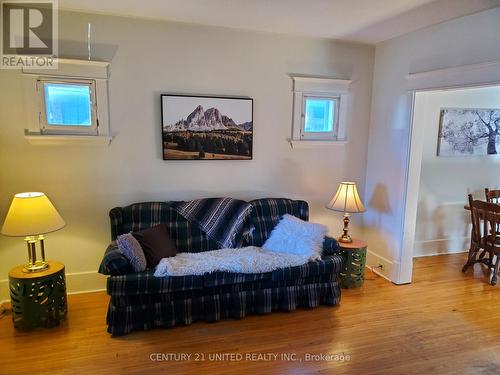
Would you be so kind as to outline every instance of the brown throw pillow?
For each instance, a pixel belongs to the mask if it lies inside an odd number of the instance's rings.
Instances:
[[[163,258],[175,256],[178,252],[174,242],[170,237],[166,224],[160,224],[153,227],[132,233],[132,234],[140,244],[144,252],[148,267],[155,267],[159,262]]]

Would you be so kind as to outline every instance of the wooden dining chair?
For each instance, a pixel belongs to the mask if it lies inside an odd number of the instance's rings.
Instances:
[[[490,190],[487,188],[485,188],[485,197],[487,202],[491,203],[500,204],[500,190]],[[498,226],[497,227],[497,232],[500,232],[500,225]]]
[[[476,226],[475,213],[472,209],[473,196],[470,193],[468,196],[468,208],[471,214],[471,221],[472,225],[470,246],[467,261],[461,270],[465,273],[468,267],[476,263],[482,263],[488,266],[488,267],[492,267],[493,256],[488,252],[481,248],[480,244],[481,236],[476,236],[477,230]],[[486,253],[490,257],[485,258]]]
[[[500,233],[497,231],[500,224],[500,205],[488,202],[477,200],[473,200],[471,195],[469,195],[469,204],[471,209],[472,227],[471,247],[469,251],[468,259],[462,270],[464,272],[469,266],[479,262],[485,264],[492,269],[490,277],[490,281],[491,285],[496,285],[498,272],[500,267]],[[483,257],[487,254],[489,254],[488,260]],[[495,264],[492,263],[495,256],[496,258]],[[482,249],[482,253],[477,256]]]
[[[500,190],[490,190],[487,188],[485,188],[485,197],[487,202],[492,203],[500,204]]]

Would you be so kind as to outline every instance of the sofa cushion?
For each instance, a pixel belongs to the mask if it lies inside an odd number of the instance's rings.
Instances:
[[[324,256],[321,260],[310,262],[300,266],[281,269],[265,273],[243,274],[224,272],[216,272],[198,276],[193,275],[187,276],[177,276],[155,277],[153,268],[139,273],[133,272],[125,275],[109,277],[107,281],[107,290],[109,295],[116,296],[125,296],[190,291],[200,290],[200,289],[240,284],[290,280],[296,279],[303,280],[324,275],[338,275],[342,266],[342,257],[338,255]]]
[[[252,210],[250,218],[250,234],[246,242],[243,246],[256,246],[261,247],[269,237],[273,229],[279,222],[283,215],[288,214],[299,218],[305,221],[308,221],[308,206],[307,202],[299,200],[294,200],[282,198],[266,198],[249,201],[252,206]]]
[[[107,279],[107,288],[108,294],[115,296],[137,295],[146,294],[167,293],[177,291],[195,290],[203,288],[203,276],[196,276],[192,275],[188,276],[158,277],[154,277],[154,269],[149,269],[143,272],[137,273],[133,272],[125,275],[116,276],[112,276]]]
[[[332,255],[330,256],[323,256],[322,259],[316,261],[312,261],[300,266],[283,268],[284,269],[279,269],[272,272],[272,279],[275,280],[303,279],[324,274],[329,274],[338,275],[342,268],[343,258],[339,255]]]
[[[173,241],[170,237],[166,224],[163,223],[137,232],[133,232],[132,235],[140,244],[143,250],[148,267],[154,267],[159,263],[162,258],[171,257],[177,255],[177,250]]]
[[[255,273],[245,274],[241,273],[219,272],[215,272],[211,273],[208,273],[203,276],[204,280],[204,287],[215,287],[223,285],[229,285],[245,283],[271,279],[272,274],[271,272],[261,273]]]
[[[247,283],[253,283],[265,281],[302,280],[323,275],[338,275],[342,266],[342,257],[338,255],[324,256],[321,260],[310,262],[300,266],[281,269],[266,273],[250,274],[240,274],[224,272],[218,272],[197,276],[192,275],[188,276],[163,277],[159,278],[154,276],[154,270],[150,269],[140,273],[133,272],[132,268],[129,264],[130,273],[123,275],[112,276],[107,279],[107,288],[108,294],[117,297],[124,296],[154,294],[176,292],[200,290],[206,288]]]

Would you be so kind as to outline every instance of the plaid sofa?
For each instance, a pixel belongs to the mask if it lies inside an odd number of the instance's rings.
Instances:
[[[108,332],[114,335],[123,335],[135,330],[146,330],[156,327],[170,327],[181,324],[185,325],[197,321],[213,322],[226,318],[240,319],[249,314],[264,314],[275,310],[290,311],[300,307],[315,307],[320,304],[335,305],[340,301],[339,273],[342,265],[342,259],[338,253],[338,245],[336,240],[326,237],[324,241],[322,259],[305,265],[256,274],[238,274],[226,272],[209,273],[201,276],[153,277],[153,268],[140,273],[134,272],[126,259],[112,245],[106,250],[99,272],[109,275],[106,288],[110,298],[107,316]],[[148,202],[113,208],[110,213],[112,241],[120,234],[143,229],[162,223],[166,223],[172,238],[180,252],[200,252],[219,248],[197,226],[192,224],[177,213],[168,202]],[[308,221],[308,202],[279,198],[251,200],[252,212],[248,221],[248,234],[243,240],[243,246],[261,246],[284,214],[290,214]]]

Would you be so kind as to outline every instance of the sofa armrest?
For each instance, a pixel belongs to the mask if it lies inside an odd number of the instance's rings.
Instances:
[[[331,255],[339,254],[339,248],[338,241],[334,238],[327,236],[324,237],[323,247],[323,251],[322,255],[324,256]]]
[[[132,266],[128,260],[118,249],[116,242],[113,241],[108,247],[105,252],[104,256],[101,262],[98,272],[105,275],[110,275],[114,276],[119,275],[124,275],[130,273],[134,271]]]
[[[112,209],[111,209],[109,213],[110,222],[111,230],[111,241],[115,241],[118,235],[122,233],[123,217],[123,211],[121,207],[116,207]]]

